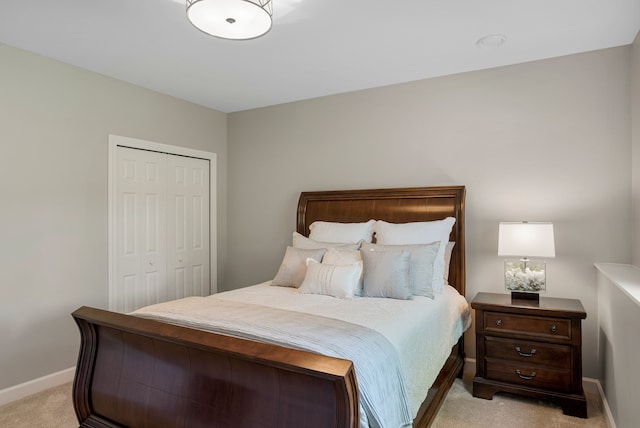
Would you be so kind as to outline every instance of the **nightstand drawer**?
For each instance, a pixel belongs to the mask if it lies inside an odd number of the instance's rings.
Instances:
[[[570,367],[571,347],[563,345],[558,345],[514,339],[485,336],[485,354],[487,358],[498,359],[503,359],[527,364],[540,365],[569,369]]]
[[[486,311],[484,314],[484,326],[485,332],[491,332],[514,333],[520,335],[537,336],[542,338],[571,339],[571,321],[568,319],[545,317],[539,317],[527,315],[513,314]]]
[[[541,366],[515,363],[508,362],[500,360],[491,360],[486,358],[486,378],[508,383],[563,392],[570,391],[571,385],[570,371]]]

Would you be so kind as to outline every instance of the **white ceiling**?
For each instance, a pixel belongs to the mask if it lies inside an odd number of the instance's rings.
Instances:
[[[630,44],[640,29],[640,0],[370,0],[274,0],[273,28],[265,37],[247,41],[227,41],[208,36],[192,27],[185,17],[185,1],[179,0],[0,0],[0,42],[225,112],[231,112],[356,90]],[[491,34],[504,34],[509,38],[501,48],[489,49],[476,47],[477,38]]]

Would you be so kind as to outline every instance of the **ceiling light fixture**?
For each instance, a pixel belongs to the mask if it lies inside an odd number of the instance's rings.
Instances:
[[[477,40],[476,45],[482,48],[497,48],[503,46],[507,39],[506,35],[498,34],[491,34],[493,35],[488,35],[481,38]]]
[[[188,20],[198,29],[210,35],[224,39],[241,40],[254,39],[267,33],[272,28],[272,0],[186,0],[186,8]]]

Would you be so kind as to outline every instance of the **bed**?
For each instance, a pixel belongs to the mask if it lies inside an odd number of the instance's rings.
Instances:
[[[72,314],[81,332],[81,344],[73,390],[74,407],[81,427],[153,426],[184,427],[214,426],[221,427],[352,427],[380,424],[376,419],[363,422],[362,403],[368,403],[371,392],[359,386],[366,374],[356,372],[357,354],[353,360],[314,352],[313,348],[286,346],[273,341],[230,335],[223,331],[205,331],[201,326],[148,319],[144,314],[125,315],[83,306]],[[300,195],[297,212],[296,232],[305,237],[309,235],[309,226],[316,221],[348,223],[359,223],[374,219],[396,224],[439,220],[448,217],[456,218],[448,238],[453,244],[448,273],[448,293],[465,296],[464,186],[317,192],[305,192]],[[464,359],[463,339],[462,335],[443,362],[422,402],[412,406],[410,425],[417,427],[429,426],[455,378],[462,374]],[[277,288],[265,282],[229,296],[224,293],[211,299],[232,311],[237,299],[259,303]],[[341,329],[342,325],[323,325],[322,330]],[[273,307],[288,299],[277,295]],[[182,303],[199,305],[200,300]],[[294,299],[292,290],[284,290]]]

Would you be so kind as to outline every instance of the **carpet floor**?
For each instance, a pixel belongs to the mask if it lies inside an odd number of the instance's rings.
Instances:
[[[462,380],[456,380],[433,423],[431,428],[450,428],[463,427],[486,428],[510,427],[525,428],[609,428],[597,394],[587,393],[589,419],[584,419],[563,415],[561,408],[545,401],[520,397],[508,394],[496,394],[493,400],[485,400],[472,397],[471,391],[472,375],[467,373]],[[13,428],[69,428],[78,426],[71,400],[71,384],[68,383],[0,407],[0,427]]]
[[[431,427],[434,428],[449,428],[462,427],[485,428],[511,427],[524,428],[609,428],[607,420],[603,411],[602,403],[597,393],[586,391],[588,419],[564,415],[560,406],[546,401],[504,393],[496,393],[491,401],[472,397],[472,385],[473,373],[465,373],[462,380],[456,379]]]

